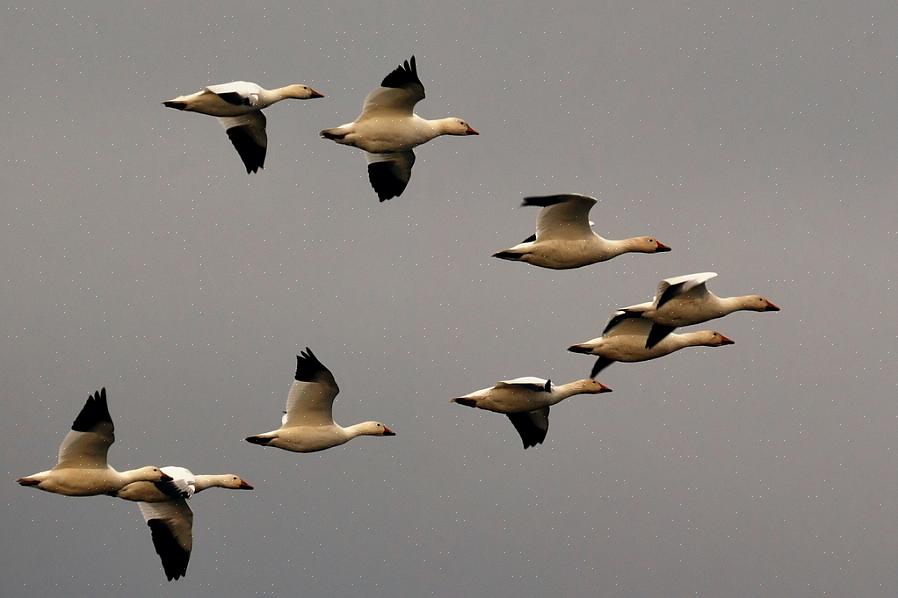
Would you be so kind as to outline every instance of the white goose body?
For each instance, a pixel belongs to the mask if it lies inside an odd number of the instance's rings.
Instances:
[[[243,162],[248,174],[263,168],[267,150],[267,120],[261,109],[286,99],[308,99],[325,97],[309,86],[298,84],[290,85],[269,90],[254,83],[242,81],[235,81],[228,83],[208,86],[192,94],[180,96],[164,102],[164,106],[184,111],[195,112],[216,117],[224,128]]]
[[[137,502],[151,533],[155,549],[160,558],[168,580],[177,579],[185,575],[192,548],[192,530],[193,514],[187,502],[194,494],[212,487],[253,490],[252,486],[238,476],[231,474],[207,475],[195,475],[185,467],[167,466],[162,469],[172,480],[157,483],[139,482],[127,485],[114,495],[119,498]]]
[[[355,121],[320,131],[321,137],[345,145],[364,150],[367,154],[369,180],[381,202],[401,195],[408,184],[415,159],[414,148],[442,135],[476,135],[480,134],[461,119],[453,117],[432,120],[423,118],[414,113],[414,106],[425,97],[425,91],[417,73],[415,56],[406,61],[382,80],[381,86],[371,91],[365,99],[362,111]]]
[[[59,448],[57,464],[51,469],[18,479],[20,485],[34,487],[47,492],[70,496],[89,496],[115,493],[128,484],[141,481],[158,482],[171,479],[160,468],[152,466],[120,472],[108,465],[107,460],[108,449],[114,441],[114,428],[108,409],[105,388],[88,398],[72,425],[71,431],[67,434]]]
[[[548,431],[548,419],[550,407],[572,396],[580,394],[599,394],[612,390],[594,379],[577,380],[566,384],[554,385],[548,380],[535,377],[524,377],[500,382],[492,387],[478,390],[450,401],[466,406],[482,409],[507,415],[522,438],[525,449],[543,442]]]
[[[498,258],[513,261],[518,261],[541,267],[558,270],[578,268],[592,264],[605,261],[626,253],[655,253],[671,251],[669,247],[652,237],[635,237],[617,240],[605,239],[594,231],[588,217],[590,210],[597,200],[588,196],[576,194],[564,194],[550,196],[528,197],[523,200],[522,206],[538,206],[542,208],[537,220],[537,233],[523,242],[493,255]]]
[[[620,320],[610,328],[606,328],[603,336],[573,345],[568,350],[572,352],[600,356],[591,372],[593,377],[613,362],[640,362],[658,358],[687,347],[696,346],[709,346],[713,347],[734,344],[733,341],[716,331],[707,330],[678,334],[669,334],[651,348],[646,348],[646,342],[652,326],[652,321],[637,318]]]
[[[332,412],[333,402],[340,390],[331,372],[315,356],[308,347],[297,358],[297,367],[294,381],[289,391],[281,428],[245,438],[250,443],[303,453],[315,452],[341,445],[356,437],[364,435],[377,436],[395,436],[394,432],[380,422],[368,421],[346,427],[334,423]]]
[[[641,318],[654,322],[646,341],[646,347],[650,348],[678,327],[694,325],[725,316],[736,311],[779,311],[778,307],[768,299],[759,295],[750,295],[721,298],[706,288],[707,281],[717,276],[713,271],[663,279],[659,284],[653,301],[622,308],[616,312],[609,322],[606,330],[612,328],[620,320],[631,318]]]

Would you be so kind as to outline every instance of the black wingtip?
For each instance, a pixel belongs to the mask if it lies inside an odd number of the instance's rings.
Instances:
[[[657,324],[653,324],[647,337],[645,345],[645,349],[651,349],[669,335],[675,328]]]
[[[295,375],[295,380],[305,382],[311,382],[316,381],[319,374],[323,371],[327,371],[327,369],[314,354],[310,348],[306,347],[297,357],[297,365]]]
[[[521,203],[521,207],[547,207],[561,203],[563,203],[571,199],[571,195],[553,195],[549,196],[535,196],[525,197]]]
[[[150,529],[155,549],[160,558],[168,581],[176,580],[186,575],[187,566],[189,562],[190,552],[179,545],[172,533],[163,520],[157,519],[151,519],[146,523]]]
[[[226,132],[233,145],[241,159],[246,169],[247,174],[255,173],[260,169],[264,169],[264,164],[267,152],[267,148],[259,145],[246,126],[238,126],[229,128]]]
[[[108,409],[105,386],[100,391],[96,391],[92,396],[90,395],[72,425],[72,431],[85,432],[91,431],[96,424],[103,422],[112,422]]]
[[[591,378],[595,378],[600,372],[612,364],[615,360],[611,360],[604,357],[599,357],[595,363],[591,371],[590,376]]]
[[[397,173],[395,165],[389,161],[368,163],[368,171],[369,181],[372,187],[376,192],[380,202],[388,200],[401,195],[407,187],[409,181],[404,179]]]
[[[418,76],[416,66],[416,59],[413,54],[409,60],[406,60],[395,69],[388,74],[382,81],[381,86],[384,87],[399,88],[411,84],[422,84]]]

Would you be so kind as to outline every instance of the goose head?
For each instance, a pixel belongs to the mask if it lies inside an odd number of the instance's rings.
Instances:
[[[285,90],[285,97],[293,99],[309,99],[326,97],[323,94],[306,85],[300,84],[294,84],[286,87]]]
[[[715,347],[735,344],[735,342],[719,332],[715,331],[706,330],[704,331],[696,332],[698,343],[696,344],[703,346]]]
[[[768,299],[759,295],[750,295],[745,298],[745,309],[753,311],[763,312],[770,311],[780,311],[780,308]]]
[[[443,125],[442,129],[444,134],[460,136],[479,135],[479,132],[472,128],[467,122],[462,119],[454,117],[443,119]]]
[[[575,382],[579,394],[596,394],[612,392],[612,389],[606,386],[597,380],[590,378],[588,379],[582,379]]]
[[[134,476],[144,481],[157,482],[172,481],[173,478],[165,473],[160,468],[153,466],[145,466],[133,471]]]
[[[396,434],[383,423],[375,421],[367,421],[357,425],[360,435],[385,436],[395,436]]]
[[[636,237],[631,239],[632,251],[643,253],[654,253],[667,252],[671,251],[671,248],[655,238],[650,236],[644,236],[642,237]]]
[[[229,473],[222,482],[221,487],[232,489],[254,490],[253,486],[238,476]]]

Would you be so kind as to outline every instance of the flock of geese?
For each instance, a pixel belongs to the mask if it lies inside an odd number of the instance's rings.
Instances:
[[[716,273],[708,272],[663,279],[651,301],[617,309],[598,338],[571,345],[569,351],[598,357],[589,377],[559,385],[538,377],[516,378],[452,399],[454,403],[507,415],[527,449],[545,441],[550,407],[574,395],[607,393],[612,390],[594,378],[611,363],[649,361],[690,346],[724,346],[734,342],[716,330],[673,333],[676,328],[695,325],[739,311],[779,311],[775,304],[761,295],[718,297],[706,287]],[[20,485],[69,496],[107,495],[138,503],[169,581],[186,575],[192,544],[192,512],[187,502],[194,494],[209,488],[254,489],[237,474],[196,475],[186,468],[148,466],[119,473],[107,463],[107,453],[115,438],[105,387],[88,398],[60,446],[55,467],[17,480]],[[321,137],[366,151],[369,179],[381,202],[400,195],[408,185],[415,158],[413,148],[441,135],[478,135],[477,131],[460,118],[424,119],[414,113],[414,106],[426,96],[413,57],[385,76],[380,86],[366,96],[360,116],[350,123],[321,131]],[[517,245],[495,253],[494,257],[551,269],[573,269],[612,259],[626,253],[662,253],[671,249],[650,235],[617,240],[605,239],[593,231],[588,215],[597,200],[579,193],[525,198],[522,205],[540,207],[535,233]],[[345,427],[334,422],[332,410],[339,388],[331,371],[307,347],[299,356],[279,428],[245,438],[249,443],[301,453],[321,451],[343,444],[358,436],[395,436],[394,432],[382,422],[368,421]],[[321,98],[323,94],[306,85],[297,84],[269,90],[247,81],[208,86],[197,92],[164,102],[167,107],[215,116],[223,126],[249,173],[264,167],[267,143],[265,108],[281,100]]]

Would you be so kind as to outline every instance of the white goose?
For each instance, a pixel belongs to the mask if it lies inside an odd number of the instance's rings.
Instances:
[[[152,483],[148,482],[136,482],[126,486],[116,493],[117,497],[131,501],[136,501],[151,532],[155,549],[160,558],[168,581],[185,576],[192,548],[192,530],[193,514],[187,502],[194,494],[213,487],[252,490],[253,486],[234,474],[206,475],[195,475],[184,467],[166,466],[161,470],[173,479],[169,481]]]
[[[453,402],[466,406],[506,414],[520,435],[525,449],[543,442],[547,434],[550,407],[572,396],[580,394],[598,394],[613,390],[593,379],[576,380],[566,384],[554,385],[548,380],[535,377],[523,377],[499,382],[491,388],[485,388],[451,400]]]
[[[35,487],[43,491],[70,496],[89,496],[105,494],[113,495],[127,484],[140,481],[155,482],[168,481],[172,479],[157,467],[151,466],[120,472],[108,465],[107,460],[108,449],[114,441],[114,427],[108,410],[105,387],[88,398],[59,448],[57,464],[51,469],[18,479],[19,485]]]
[[[497,253],[493,257],[513,261],[519,261],[550,269],[572,269],[608,260],[625,253],[652,253],[667,252],[671,249],[653,237],[646,236],[615,240],[605,239],[593,231],[588,216],[592,206],[596,204],[596,199],[581,194],[563,194],[550,196],[528,197],[523,200],[522,206],[537,206],[542,207],[537,220],[537,232],[519,244]]]
[[[334,422],[332,412],[333,403],[339,389],[332,374],[307,347],[297,358],[297,367],[294,381],[290,388],[281,427],[273,431],[248,437],[244,440],[254,444],[279,448],[290,451],[304,453],[320,451],[343,444],[358,436],[396,436],[386,425],[376,421],[367,421],[344,428]]]
[[[601,337],[570,346],[568,350],[572,352],[600,356],[591,370],[591,376],[594,377],[605,368],[616,361],[627,362],[638,362],[654,359],[691,346],[706,346],[713,347],[734,344],[734,342],[719,332],[707,330],[679,334],[675,333],[669,334],[650,349],[646,349],[646,341],[652,326],[652,322],[644,319],[624,319],[607,328]]]
[[[605,331],[615,326],[619,321],[630,318],[643,318],[653,322],[645,344],[645,348],[651,348],[678,327],[698,324],[742,310],[762,312],[779,311],[781,309],[768,299],[759,295],[749,295],[720,298],[706,288],[707,281],[717,276],[715,272],[705,272],[664,279],[659,284],[654,299],[648,302],[620,308],[609,321]]]
[[[266,117],[260,110],[284,99],[308,99],[325,97],[320,93],[307,85],[295,84],[269,90],[250,82],[237,81],[218,85],[210,85],[195,93],[174,98],[163,103],[164,106],[180,110],[197,112],[217,117],[245,165],[247,174],[256,172],[264,166],[267,147]]]
[[[362,112],[353,122],[320,131],[321,137],[342,144],[359,148],[367,152],[369,180],[381,202],[401,195],[408,184],[415,159],[413,148],[442,135],[454,135],[463,136],[480,134],[463,120],[454,117],[431,120],[422,118],[413,112],[415,105],[425,97],[425,90],[417,74],[415,56],[406,61],[383,79],[381,86],[368,94],[364,101]]]

